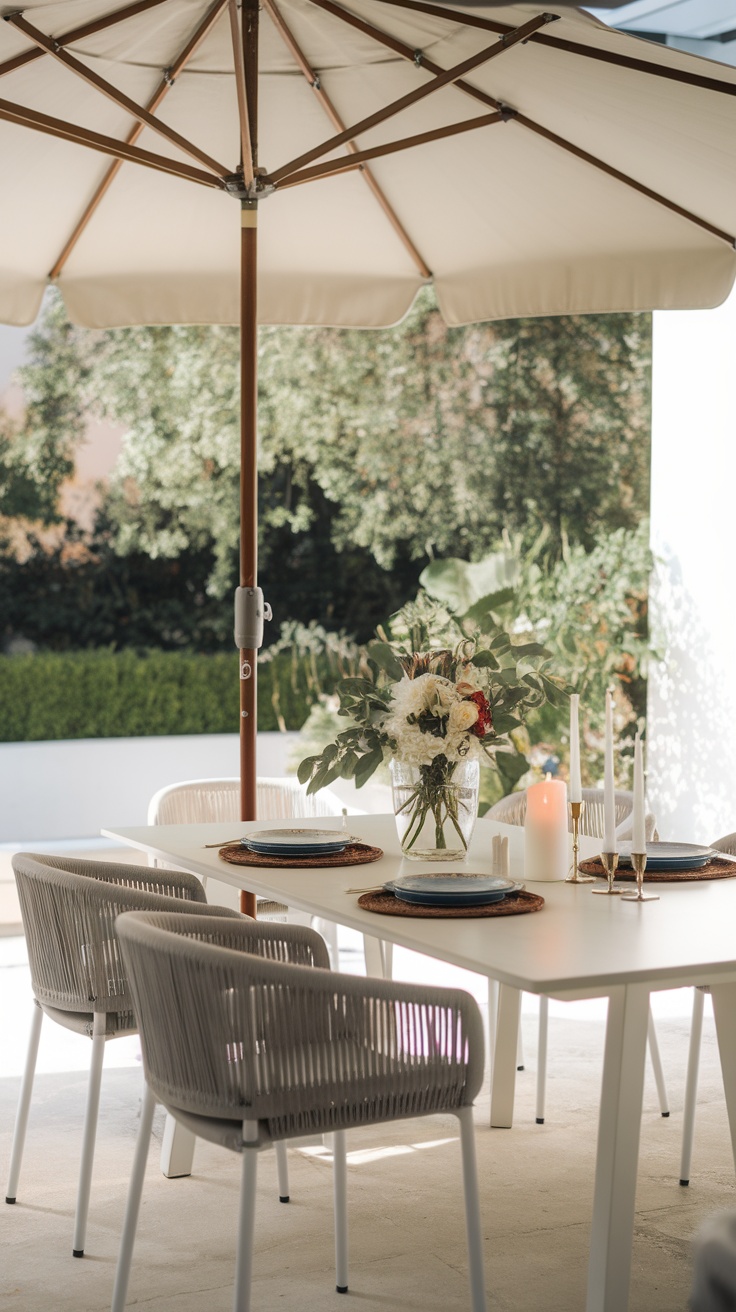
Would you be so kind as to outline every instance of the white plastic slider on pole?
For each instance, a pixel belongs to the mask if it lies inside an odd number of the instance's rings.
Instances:
[[[262,589],[258,587],[245,588],[239,587],[235,590],[235,610],[234,633],[235,645],[240,650],[259,650],[263,644],[264,628],[264,621],[272,618],[271,605],[264,601]]]

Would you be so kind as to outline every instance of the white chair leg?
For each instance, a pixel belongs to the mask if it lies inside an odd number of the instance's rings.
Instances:
[[[38,1003],[34,1002],[33,1013],[25,1066],[21,1086],[14,1131],[8,1182],[6,1193],[6,1203],[12,1204],[16,1203],[17,1189],[29,1114],[43,1015],[43,1011]]]
[[[670,1114],[666,1087],[656,1031],[650,1005],[648,1019],[648,1043],[662,1117],[669,1117]]]
[[[287,1151],[286,1141],[280,1140],[275,1143],[275,1149],[277,1168],[279,1199],[280,1203],[288,1203],[290,1195],[289,1192],[289,1181]]]
[[[252,1146],[244,1146],[242,1153],[242,1177],[239,1212],[234,1298],[234,1312],[250,1312],[253,1245],[255,1217],[258,1148],[257,1150],[257,1124],[244,1121],[244,1145],[252,1141]]]
[[[696,987],[694,994],[686,1082],[683,1122],[683,1130],[679,1185],[684,1186],[689,1185],[694,1129],[694,1125],[699,1069],[699,1065],[703,1023],[704,992]]]
[[[337,1129],[332,1135],[333,1147],[333,1178],[335,1233],[336,1286],[337,1292],[343,1294],[348,1292],[348,1233],[347,1198],[346,1131]]]
[[[543,1124],[545,1117],[546,1083],[548,1043],[549,998],[545,996],[540,996],[539,1003],[538,1047],[537,1068],[536,1109],[536,1124]]]
[[[393,979],[393,952],[394,946],[393,942],[382,940],[381,945],[384,978],[388,980]]]
[[[111,1312],[124,1312],[141,1197],[151,1139],[152,1125],[156,1102],[155,1098],[148,1085],[144,1082],[139,1128],[129,1188],[114,1285]]]
[[[73,1245],[73,1256],[83,1258],[90,1195],[91,1179],[95,1147],[102,1069],[104,1057],[107,1015],[103,1012],[94,1012],[92,1052],[84,1127],[76,1210]]]
[[[517,1071],[524,1071],[524,1062],[523,1039],[521,1021],[521,1013],[520,1011],[517,1041],[517,1046],[516,1063]]]
[[[486,1307],[485,1284],[482,1245],[482,1236],[472,1107],[464,1107],[458,1113],[460,1129],[468,1254],[472,1312],[485,1312]]]

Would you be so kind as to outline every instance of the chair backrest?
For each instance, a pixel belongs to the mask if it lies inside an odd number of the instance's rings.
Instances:
[[[471,1103],[484,1077],[482,1021],[475,1001],[461,990],[402,984],[309,968],[327,965],[326,948],[315,931],[295,927],[135,912],[120,918],[118,931],[140,1028],[146,1081],[163,1103],[184,1113],[233,1121],[266,1121],[272,1137],[283,1138],[424,1111],[443,1105],[443,1092],[452,1091],[456,1104]],[[279,960],[271,945],[283,938]]]
[[[156,793],[149,804],[148,824],[173,824],[219,822],[239,822],[239,780],[235,778],[215,778],[184,781],[166,786]],[[307,794],[306,787],[291,777],[259,777],[257,781],[257,811],[259,820],[269,820],[341,815],[342,806],[340,799],[327,788],[311,795]]]
[[[171,875],[151,868],[35,853],[17,853],[12,859],[28,950],[33,992],[40,1003],[65,1011],[89,1014],[93,1012],[130,1013],[130,999],[114,927],[116,916],[126,910],[194,910],[211,914],[200,881],[188,874]],[[231,914],[215,907],[220,916]]]
[[[605,833],[603,789],[582,789],[584,805],[581,817],[580,832],[588,836],[603,838]],[[507,824],[521,825],[525,823],[527,799],[525,790],[505,796],[486,813],[488,818]],[[625,790],[617,790],[615,794],[615,818],[618,837],[628,837],[633,810],[633,793]],[[656,820],[651,813],[646,818],[647,839],[651,840],[656,835]]]

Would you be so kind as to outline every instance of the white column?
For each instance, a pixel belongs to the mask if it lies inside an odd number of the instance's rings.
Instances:
[[[722,307],[707,311],[654,313],[652,472],[652,547],[656,558],[651,594],[652,648],[662,659],[651,663],[648,698],[648,795],[661,838],[708,842],[736,829],[736,585],[734,566],[736,517],[736,293]]]

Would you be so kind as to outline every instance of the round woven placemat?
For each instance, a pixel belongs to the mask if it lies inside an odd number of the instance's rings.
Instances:
[[[736,861],[719,858],[714,858],[704,866],[698,869],[682,870],[661,868],[656,870],[645,869],[643,882],[690,882],[732,878],[736,877]],[[605,878],[605,871],[600,860],[596,858],[579,862],[580,870],[585,873]],[[635,873],[631,867],[618,867],[616,874],[616,881],[635,881]]]
[[[255,853],[236,842],[220,849],[219,854],[220,858],[231,864],[260,867],[295,868],[322,868],[351,866],[374,862],[382,858],[384,854],[382,849],[361,843],[350,843],[338,854],[307,857],[282,857]]]
[[[447,907],[425,906],[408,903],[389,893],[367,893],[359,897],[358,904],[363,909],[380,914],[410,917],[433,918],[470,918],[510,916],[539,911],[544,905],[544,897],[523,891],[515,896],[502,901],[483,906],[461,907]]]

